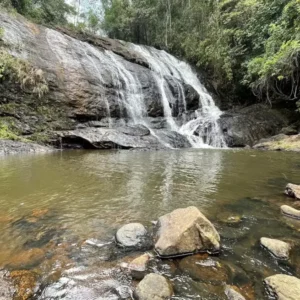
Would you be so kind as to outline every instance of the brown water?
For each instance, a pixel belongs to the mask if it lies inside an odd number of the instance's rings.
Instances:
[[[237,274],[230,283],[240,286],[248,286],[258,299],[265,298],[261,282],[264,276],[280,273],[298,275],[297,264],[300,260],[295,256],[289,262],[278,262],[258,246],[257,242],[261,236],[280,238],[298,241],[300,225],[281,216],[280,205],[292,203],[282,193],[287,182],[300,183],[300,155],[295,153],[263,152],[240,150],[176,150],[151,152],[122,151],[112,152],[74,151],[32,156],[13,156],[0,159],[0,265],[10,270],[30,269],[38,274],[39,289],[34,298],[39,299],[125,299],[130,294],[131,280],[114,270],[118,262],[130,255],[114,248],[113,237],[116,229],[122,225],[131,222],[141,222],[148,226],[160,216],[179,207],[196,206],[214,223],[221,234],[223,243],[223,251],[218,259],[234,264]],[[184,272],[170,270],[180,262],[158,261],[153,268],[171,278],[176,288],[176,299],[223,299],[217,288],[197,280]],[[243,222],[238,227],[229,227],[220,221],[224,213],[243,216]],[[22,260],[31,249],[42,249],[44,255],[34,255],[35,261],[29,263]]]

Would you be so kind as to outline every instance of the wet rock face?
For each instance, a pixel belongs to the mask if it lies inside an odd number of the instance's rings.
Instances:
[[[280,274],[272,276],[271,276],[265,279],[264,281],[268,295],[273,298],[275,299],[282,300],[295,300],[299,299],[300,291],[300,279],[297,278],[292,276]]]
[[[190,143],[188,142],[187,138],[176,132],[164,130],[153,130],[154,135],[150,134],[149,130],[143,127],[130,127],[126,126],[124,127],[120,127],[116,129],[102,128],[89,128],[60,132],[61,141],[63,148],[103,149],[130,149],[134,148],[153,149],[176,148],[185,148],[190,147]]]
[[[283,126],[287,123],[287,119],[277,111],[263,105],[253,105],[235,112],[229,112],[222,115],[219,121],[220,126],[223,132],[228,146],[231,147],[243,147],[247,145],[252,146],[256,142],[263,138],[278,134]]]
[[[1,11],[0,16],[0,25],[4,30],[4,41],[13,49],[23,49],[19,51],[10,50],[14,55],[27,60],[35,67],[44,71],[50,89],[48,97],[50,102],[66,110],[66,115],[70,118],[81,121],[96,121],[106,117],[125,118],[129,116],[130,112],[126,111],[124,104],[124,98],[128,89],[125,77],[132,76],[138,79],[140,96],[145,104],[145,112],[151,117],[163,117],[164,111],[161,99],[161,94],[147,62],[140,54],[132,49],[125,43],[107,38],[77,34],[63,30],[57,31],[33,24],[19,16],[12,17]],[[178,80],[173,78],[167,81],[172,98],[170,105],[174,116],[178,116],[182,110],[183,103],[178,94]],[[182,86],[188,108],[194,108],[199,101],[199,96],[191,86],[186,84]],[[124,74],[124,69],[127,73],[123,78],[119,78],[118,71]],[[113,61],[122,64],[118,67]],[[8,97],[2,95],[3,99]]]
[[[164,277],[158,274],[151,273],[146,276],[138,285],[134,293],[135,299],[140,300],[165,300],[170,299],[173,294],[173,289],[171,283]]]
[[[155,249],[160,256],[165,257],[177,256],[195,253],[201,251],[210,251],[215,252],[220,250],[220,236],[210,221],[195,207],[189,207],[184,209],[178,209],[170,213],[159,218],[157,226],[157,232]]]
[[[261,245],[265,248],[278,259],[288,259],[289,257],[289,252],[291,248],[291,245],[282,241],[276,239],[262,238],[260,240]]]

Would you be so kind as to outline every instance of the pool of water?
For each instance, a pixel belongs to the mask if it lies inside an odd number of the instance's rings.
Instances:
[[[114,234],[121,225],[131,222],[140,222],[149,227],[159,216],[181,207],[196,206],[214,223],[222,238],[222,252],[214,260],[226,263],[226,268],[231,270],[230,284],[238,286],[255,299],[265,299],[261,280],[267,276],[278,273],[298,275],[297,265],[300,261],[295,253],[289,261],[279,262],[258,245],[259,238],[263,236],[289,240],[296,244],[300,236],[298,223],[280,215],[280,205],[294,203],[282,194],[287,182],[300,183],[300,156],[296,153],[263,152],[242,150],[204,150],[191,150],[145,152],[133,151],[68,151],[42,155],[11,156],[0,159],[0,266],[12,271],[26,270],[34,273],[36,277],[35,299],[128,299],[135,283],[128,278],[116,267],[120,261],[129,260],[132,253],[125,253],[114,247]],[[153,269],[169,277],[175,286],[175,299],[223,299],[223,289],[220,283],[206,282],[194,276],[193,272],[180,266],[182,261],[154,261]],[[243,221],[235,226],[230,226],[222,221],[225,215],[240,215]]]

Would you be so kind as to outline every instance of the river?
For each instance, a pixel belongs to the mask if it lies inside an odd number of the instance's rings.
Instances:
[[[140,222],[149,228],[158,217],[179,207],[196,206],[212,221],[220,233],[222,241],[222,251],[217,259],[234,265],[230,283],[248,288],[259,299],[264,299],[262,279],[266,276],[278,273],[297,275],[300,270],[296,268],[299,261],[296,254],[287,262],[278,262],[257,244],[261,236],[292,240],[299,239],[300,223],[281,216],[280,205],[292,203],[283,193],[287,182],[300,183],[300,162],[298,153],[261,152],[250,150],[236,150],[190,149],[185,150],[151,151],[68,151],[39,155],[10,156],[0,159],[0,265],[9,270],[25,269],[35,273],[37,285],[35,299],[127,299],[132,285],[130,279],[124,277],[115,269],[118,264],[134,254],[115,248],[114,243],[114,234],[121,225],[132,222]],[[217,286],[195,280],[190,274],[178,269],[178,261],[157,261],[153,268],[169,277],[175,286],[176,295],[173,299],[223,299]],[[222,221],[226,215],[238,215],[243,219],[238,226],[230,226]],[[28,259],[28,251],[39,250]]]

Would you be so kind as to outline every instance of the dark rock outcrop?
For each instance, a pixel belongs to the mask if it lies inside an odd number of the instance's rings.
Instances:
[[[0,11],[0,27],[4,29],[3,44],[8,52],[17,57],[24,59],[34,67],[43,71],[49,87],[49,92],[43,99],[39,99],[29,91],[22,91],[19,86],[13,83],[5,83],[0,86],[0,121],[5,119],[21,135],[26,135],[35,140],[52,141],[48,133],[57,130],[72,130],[89,124],[89,127],[110,127],[106,119],[111,118],[117,120],[130,118],[130,112],[125,106],[126,93],[130,92],[137,100],[141,99],[144,104],[143,108],[145,115],[154,118],[163,118],[164,112],[160,89],[147,61],[137,52],[124,42],[96,36],[76,33],[60,28],[55,30],[34,24],[19,15],[12,16]],[[165,79],[170,93],[168,98],[173,117],[179,116],[182,112],[184,104],[178,86],[182,85],[187,109],[194,109],[199,104],[199,96],[191,86],[172,77]],[[135,89],[131,91],[132,83],[126,80],[131,77],[137,79],[138,85]],[[137,136],[136,131],[132,135]],[[122,79],[119,74],[123,74]]]
[[[222,115],[219,121],[220,126],[224,134],[228,147],[243,147],[247,145],[251,146],[261,139],[267,137],[278,134],[283,127],[287,125],[288,121],[280,112],[271,108],[261,104],[257,104],[242,109],[235,112],[227,112]]]

